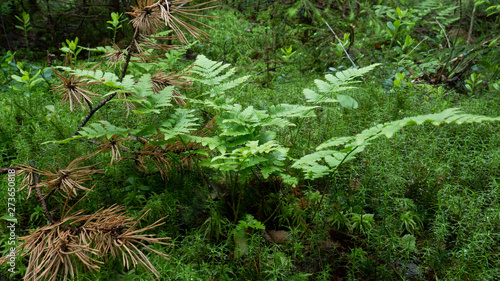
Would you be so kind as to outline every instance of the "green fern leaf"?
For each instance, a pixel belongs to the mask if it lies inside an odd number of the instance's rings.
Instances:
[[[240,85],[246,81],[250,76],[246,76],[231,80],[230,79],[234,74],[236,70],[233,68],[228,68],[231,66],[228,64],[223,64],[220,62],[213,61],[207,58],[203,55],[198,55],[193,67],[188,71],[192,76],[194,81],[210,86],[210,90],[203,94],[207,94],[213,97],[222,94],[226,91]]]
[[[195,121],[199,120],[193,115],[194,110],[182,109],[176,109],[175,113],[170,115],[167,121],[163,122],[161,125],[160,131],[164,134],[164,139],[169,140],[178,136],[187,134],[190,132],[195,130],[198,125]]]
[[[270,116],[277,117],[299,117],[304,118],[311,117],[315,117],[315,113],[314,113],[313,109],[317,108],[317,106],[307,106],[287,104],[281,104],[277,105],[274,105],[270,107],[269,107],[268,111]]]
[[[301,169],[304,173],[306,178],[313,179],[321,177],[333,171],[343,162],[354,158],[354,155],[363,151],[371,141],[381,136],[391,137],[397,132],[406,126],[430,123],[437,126],[446,123],[452,123],[461,124],[465,123],[486,122],[500,121],[500,117],[491,117],[467,114],[461,113],[457,108],[451,108],[440,113],[410,117],[395,121],[377,125],[363,131],[355,136],[347,137],[337,137],[329,140],[317,147],[317,152],[306,155],[296,161],[291,167]],[[332,150],[332,148],[344,146],[344,149]]]
[[[99,123],[93,123],[85,127],[83,127],[79,134],[84,137],[89,139],[93,138],[97,138],[105,136],[109,138],[116,134],[120,135],[125,136],[130,133],[133,133],[133,131],[125,128],[117,127],[106,121],[99,121]]]
[[[356,69],[354,68],[339,72],[337,72],[335,76],[330,74],[325,75],[326,81],[317,79],[315,81],[317,91],[309,89],[304,89],[303,92],[307,102],[314,103],[331,103],[340,102],[341,106],[348,108],[357,108],[358,104],[353,98],[346,95],[338,95],[335,93],[343,92],[347,90],[357,88],[352,84],[359,83],[354,79],[361,77],[369,72],[380,64],[374,64],[366,67]]]

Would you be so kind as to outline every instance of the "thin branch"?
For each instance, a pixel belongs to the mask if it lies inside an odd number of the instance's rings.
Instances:
[[[334,31],[326,21],[325,22],[325,23],[334,35],[335,37],[339,42],[344,52],[347,56],[350,61],[354,67],[358,67],[356,65],[351,58],[347,51],[344,47],[343,43],[339,38]]]
[[[470,25],[468,34],[467,43],[468,44],[470,44],[472,35],[474,19],[476,10],[476,4],[474,4],[474,7],[472,12]]]
[[[17,165],[14,166],[6,168],[0,168],[0,174],[6,174],[10,171],[8,170],[15,170],[19,168]]]
[[[36,169],[33,160],[32,162],[31,160],[30,165],[34,170],[33,171],[34,184],[37,195],[45,215],[52,225],[55,221],[48,210],[45,198],[42,194],[39,184],[39,177],[35,170]]]
[[[73,137],[76,136],[82,127],[84,127],[94,114],[103,106],[117,95],[117,92],[115,92],[110,95],[96,106],[93,109],[92,107],[86,117],[78,127],[77,130],[69,137]],[[136,29],[134,36],[130,45],[130,50],[128,51],[123,71],[119,81],[121,82],[125,76],[128,66],[130,62],[132,53],[134,50],[134,44],[138,33]]]
[[[448,48],[452,48],[451,47],[450,41],[444,28],[437,19],[436,17],[435,19],[436,23],[437,23],[443,32],[446,39],[447,40]]]
[[[427,38],[425,38],[419,42],[414,48],[401,59],[398,63],[398,64],[400,63],[416,49],[419,45],[425,41],[426,41]]]

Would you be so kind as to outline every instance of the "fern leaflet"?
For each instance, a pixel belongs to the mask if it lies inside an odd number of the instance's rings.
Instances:
[[[315,81],[317,91],[309,89],[304,89],[303,93],[307,101],[311,103],[332,103],[339,102],[343,107],[350,108],[357,108],[358,104],[352,97],[346,95],[334,94],[337,93],[356,88],[353,84],[358,83],[354,79],[361,77],[380,64],[374,64],[366,67],[356,69],[354,68],[339,72],[337,72],[335,76],[330,74],[325,75],[326,81],[317,79]]]
[[[354,155],[364,150],[370,141],[382,136],[390,138],[397,132],[404,127],[417,124],[418,125],[426,123],[430,123],[436,126],[445,123],[455,123],[460,124],[467,123],[500,121],[500,117],[488,117],[461,113],[457,108],[452,108],[439,113],[406,118],[399,120],[378,125],[365,130],[359,134],[349,137],[338,137],[330,139],[317,147],[315,152],[304,156],[295,162],[292,167],[300,169],[305,173],[305,177],[309,179],[313,179],[321,177],[333,171],[343,162],[354,158]],[[341,146],[345,147],[337,150],[333,149]]]

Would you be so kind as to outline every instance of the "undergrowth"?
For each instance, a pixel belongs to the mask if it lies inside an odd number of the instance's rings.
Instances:
[[[381,0],[378,5],[356,1],[255,1],[221,1],[223,8],[202,11],[211,17],[199,19],[214,31],[180,27],[164,18],[160,21],[131,21],[127,45],[84,47],[71,37],[60,50],[63,60],[52,60],[53,67],[25,59],[18,53],[4,52],[1,57],[0,90],[0,161],[3,174],[16,169],[16,193],[9,189],[7,177],[1,184],[2,207],[1,228],[2,262],[12,250],[10,224],[16,224],[18,256],[13,266],[5,262],[0,278],[33,280],[69,277],[73,280],[494,280],[499,277],[500,192],[500,108],[497,27],[487,29],[489,21],[498,21],[498,7],[484,0],[467,3],[428,1],[417,4]],[[138,6],[128,10],[134,18],[162,1],[139,1]],[[26,50],[30,45],[30,17],[23,15]],[[112,29],[114,43],[121,17],[116,13]],[[170,1],[182,8],[193,8],[192,4]],[[6,212],[15,199],[16,212]],[[51,259],[54,248],[62,260]],[[171,237],[166,245],[159,237]],[[150,38],[139,40],[139,32]],[[463,19],[473,24],[463,27]]]

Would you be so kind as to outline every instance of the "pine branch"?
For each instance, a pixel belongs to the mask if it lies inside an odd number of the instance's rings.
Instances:
[[[36,174],[36,169],[34,163],[35,162],[31,160],[30,165],[33,169],[33,173],[34,183],[35,189],[42,208],[44,212],[45,216],[49,221],[52,225],[55,221],[51,215],[47,207],[46,201],[46,197],[43,196],[41,190],[39,186],[39,177],[37,172]]]
[[[70,136],[70,138],[76,136],[81,129],[83,127],[84,127],[94,114],[108,102],[112,99],[117,95],[117,92],[115,92],[110,95],[96,106],[92,108],[91,108],[89,112],[85,118],[78,127],[76,131]],[[128,51],[123,71],[119,81],[122,82],[126,74],[128,66],[130,62],[132,53],[134,50],[134,43],[138,34],[137,29],[130,45],[130,50]]]

